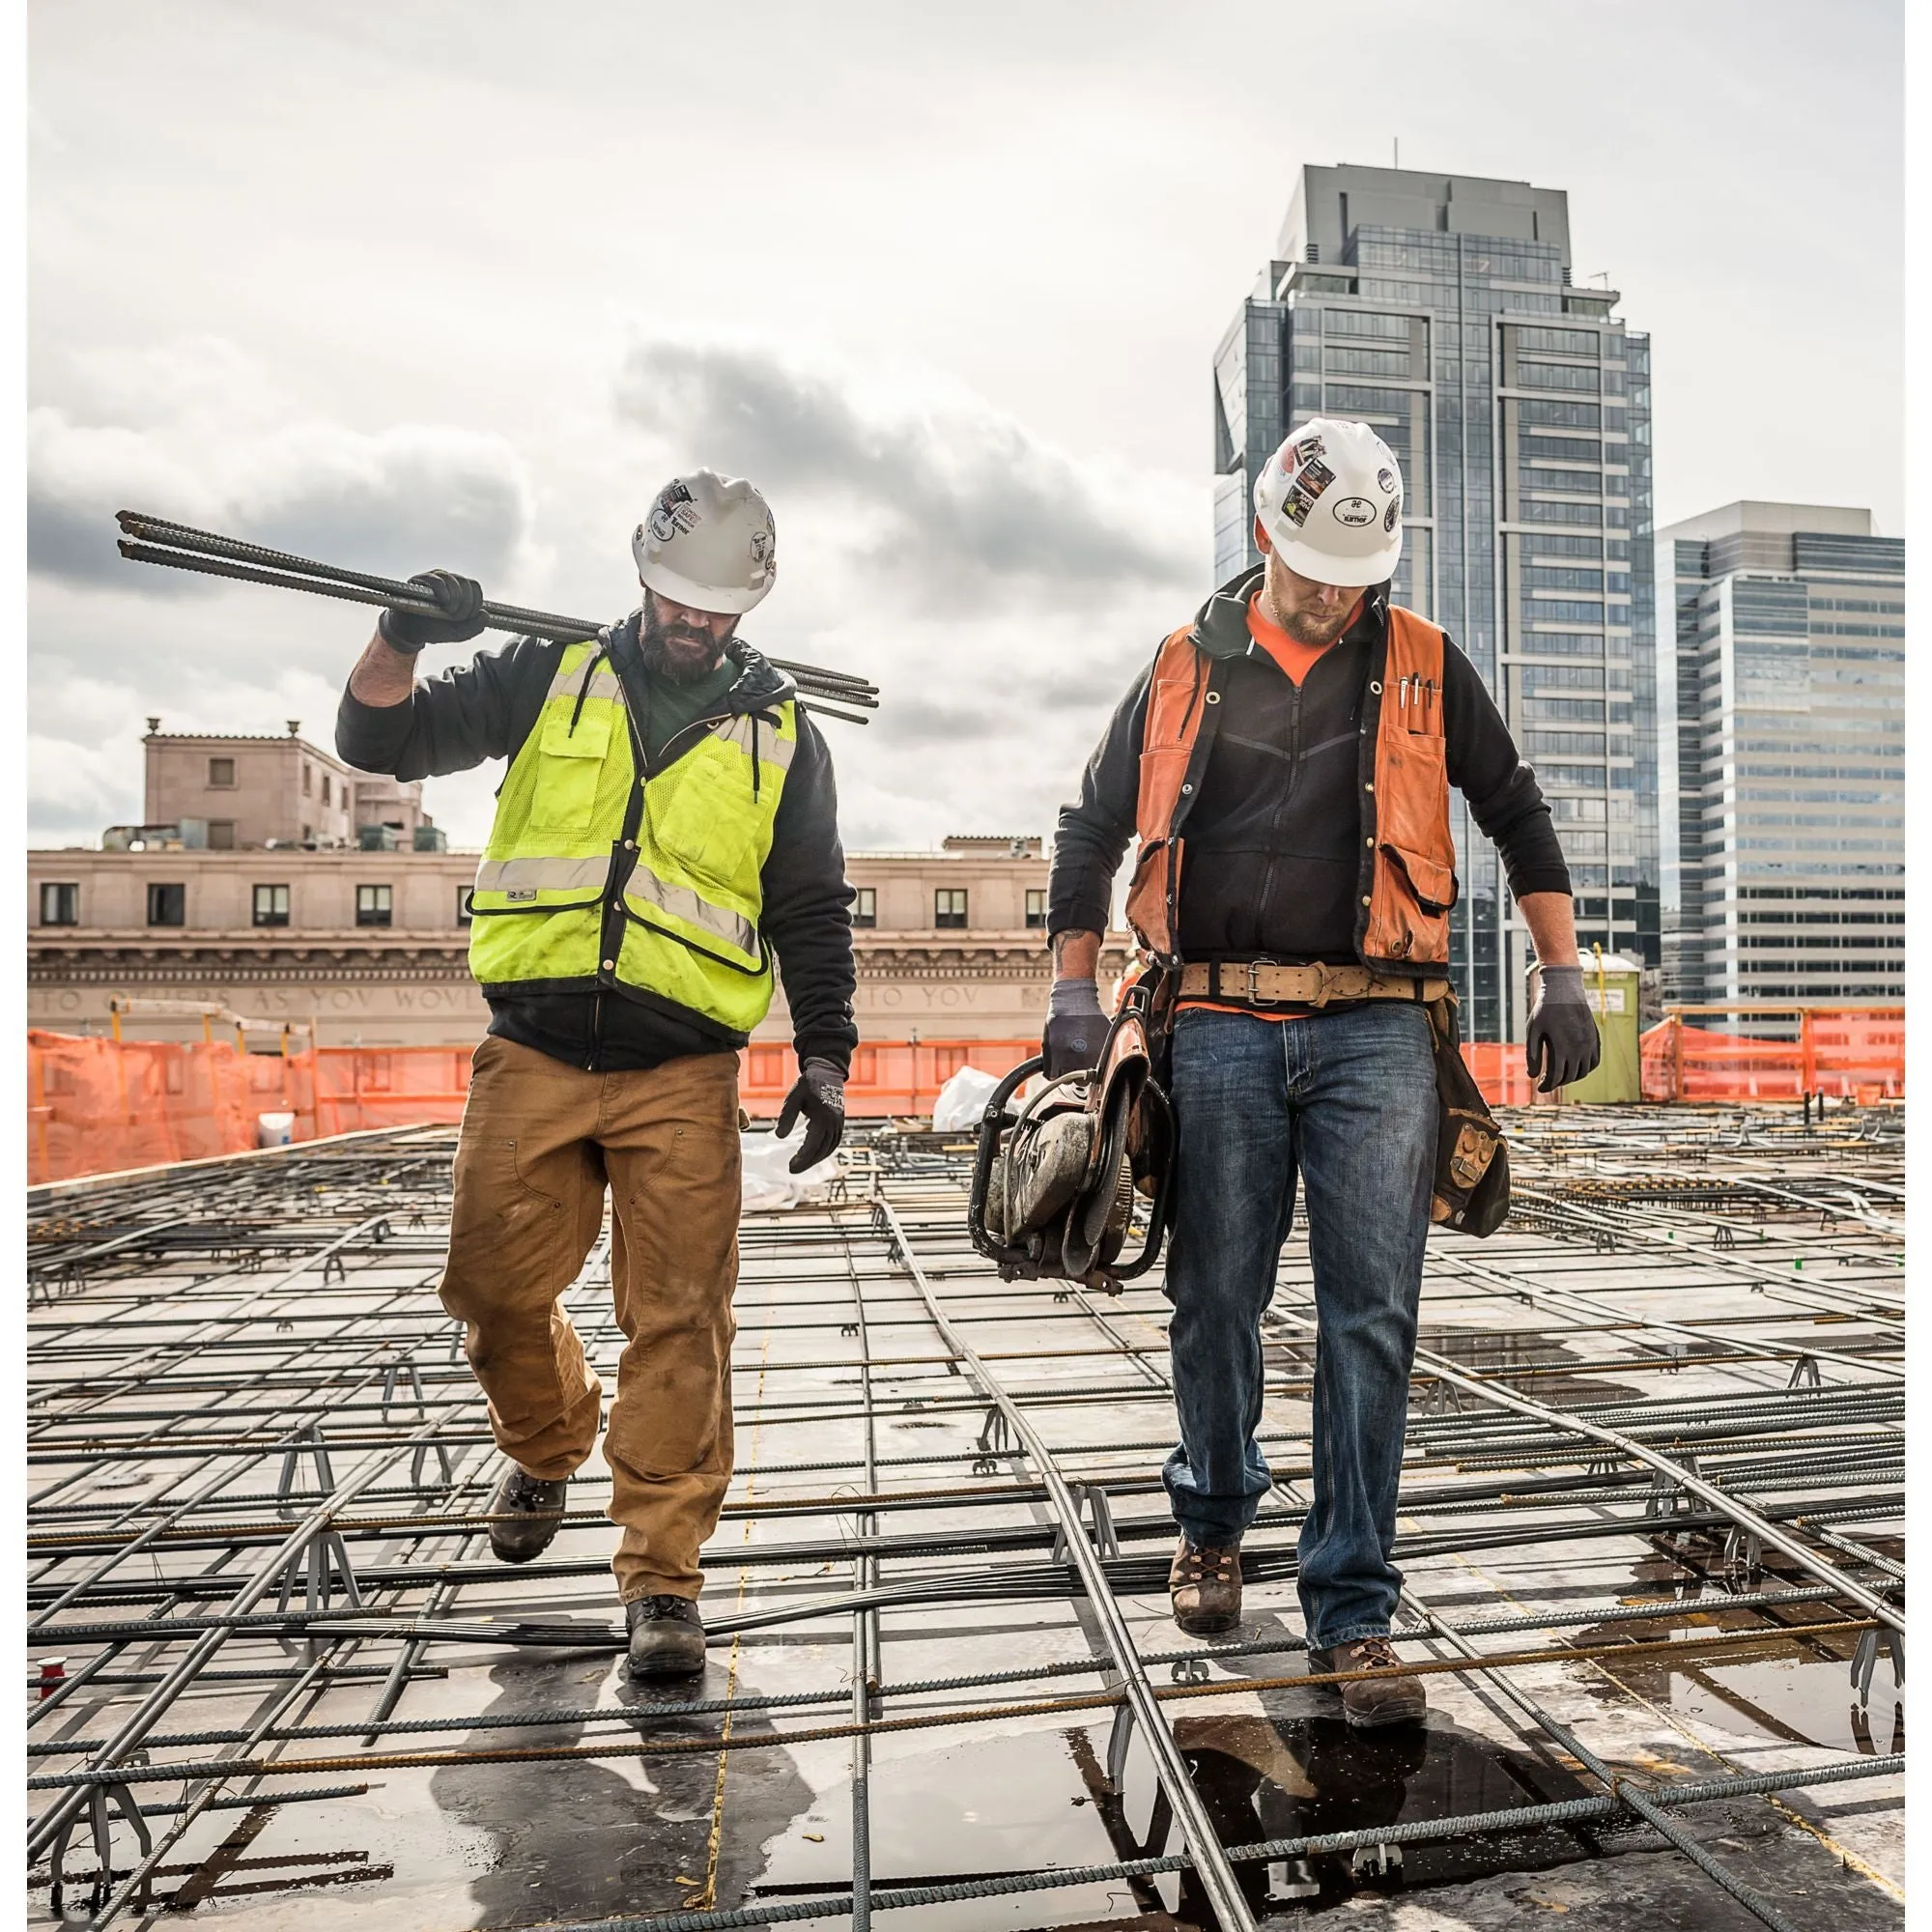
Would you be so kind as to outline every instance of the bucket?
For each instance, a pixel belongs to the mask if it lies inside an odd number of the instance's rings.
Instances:
[[[258,1147],[265,1149],[291,1145],[296,1116],[291,1112],[264,1112],[257,1116],[258,1135]]]

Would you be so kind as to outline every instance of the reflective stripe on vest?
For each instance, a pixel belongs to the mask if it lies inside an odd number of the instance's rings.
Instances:
[[[736,1031],[749,1032],[770,1008],[773,977],[759,933],[761,873],[782,787],[796,749],[796,712],[789,699],[760,714],[733,714],[715,723],[666,768],[643,781],[634,842],[626,847],[624,827],[639,787],[622,683],[597,644],[566,646],[532,728],[512,761],[472,894],[470,962],[475,978],[492,991],[528,982],[631,985],[673,1001]],[[606,932],[614,892],[622,932]]]
[[[479,893],[501,892],[513,897],[521,892],[555,891],[578,894],[600,891],[609,869],[608,855],[577,859],[520,858],[505,860],[484,860],[478,867],[473,889]]]
[[[1372,795],[1362,801],[1361,823],[1376,829],[1367,902],[1357,920],[1357,956],[1374,971],[1400,971],[1447,966],[1449,955],[1449,910],[1457,895],[1441,704],[1404,707],[1386,697],[1406,678],[1443,687],[1444,633],[1411,611],[1390,606],[1380,691],[1365,697],[1378,709]],[[1146,952],[1169,959],[1179,955],[1178,919],[1186,842],[1180,829],[1193,797],[1183,789],[1202,733],[1210,666],[1189,627],[1165,639],[1151,673],[1139,776],[1136,822],[1139,847],[1126,905],[1128,922]]]
[[[640,863],[635,867],[623,890],[626,900],[638,908],[664,913],[699,927],[751,959],[758,957],[757,929],[752,921],[704,899],[693,889],[663,881]]]

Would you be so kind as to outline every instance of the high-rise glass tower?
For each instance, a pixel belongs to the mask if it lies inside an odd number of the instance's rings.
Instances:
[[[1866,509],[1743,501],[1659,531],[1659,574],[1674,586],[1674,621],[1662,643],[1675,717],[1663,780],[1665,995],[1689,1003],[1904,998],[1904,541],[1874,535]]]
[[[1287,432],[1317,413],[1364,419],[1396,450],[1405,471],[1406,542],[1392,595],[1444,627],[1484,675],[1545,788],[1570,863],[1580,940],[1660,963],[1658,776],[1649,339],[1616,317],[1617,292],[1573,278],[1566,193],[1518,183],[1381,168],[1304,167],[1271,262],[1218,348],[1214,364],[1215,573],[1222,583],[1253,562],[1251,497],[1257,475]],[[1452,968],[1469,1038],[1520,1037],[1529,942],[1492,846],[1455,806],[1463,892],[1452,919]]]

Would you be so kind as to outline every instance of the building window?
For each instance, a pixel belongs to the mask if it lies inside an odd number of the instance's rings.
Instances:
[[[322,777],[321,801],[325,806],[331,802],[331,776],[325,772]]]
[[[43,925],[78,925],[79,884],[75,882],[43,882],[40,889],[40,923]]]
[[[236,849],[236,821],[211,820],[208,825],[208,849],[230,851]]]
[[[456,894],[456,923],[458,926],[469,926],[472,922],[472,886],[458,886]]]
[[[208,761],[208,783],[211,788],[233,788],[236,784],[236,760],[232,757],[210,757]]]
[[[1030,929],[1043,929],[1047,923],[1047,892],[1043,889],[1027,889],[1025,896],[1025,924]]]
[[[284,927],[290,924],[290,887],[285,884],[258,884],[253,889],[253,924],[257,927]]]
[[[358,926],[389,926],[392,922],[392,887],[386,884],[379,885],[358,885],[356,889],[356,923]]]
[[[152,926],[182,927],[185,923],[185,887],[184,883],[150,883],[147,888],[147,923]]]
[[[967,924],[967,892],[962,889],[937,889],[934,895],[934,926],[942,928],[964,928]]]
[[[302,783],[301,788],[304,796],[312,795],[313,791],[314,768],[304,763],[302,769]]]
[[[854,928],[874,928],[877,923],[876,902],[876,890],[871,888],[855,888],[855,897],[851,917]]]

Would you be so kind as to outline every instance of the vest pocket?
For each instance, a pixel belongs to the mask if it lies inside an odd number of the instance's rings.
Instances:
[[[579,715],[574,732],[568,711],[552,711],[545,719],[539,742],[530,813],[532,829],[587,832],[594,816],[599,783],[611,735],[608,711]]]
[[[1459,895],[1459,883],[1453,868],[1420,854],[1384,841],[1381,849],[1388,860],[1392,870],[1404,884],[1421,911],[1432,918],[1437,918],[1447,914]]]
[[[687,870],[714,886],[739,894],[756,891],[750,862],[764,807],[752,801],[750,765],[733,755],[737,770],[722,771],[707,746],[699,744],[646,787],[646,821],[653,845]]]

